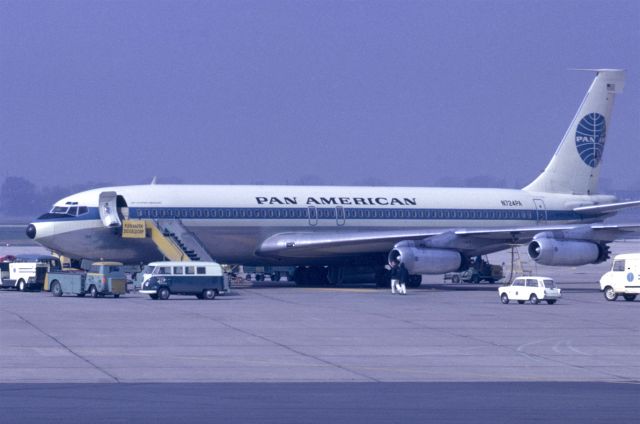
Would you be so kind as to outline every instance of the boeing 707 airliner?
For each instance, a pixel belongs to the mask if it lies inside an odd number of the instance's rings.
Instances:
[[[143,228],[150,222],[166,234],[178,233],[190,242],[180,243],[183,248],[225,264],[298,266],[297,281],[305,281],[313,271],[325,270],[330,282],[338,283],[346,273],[363,272],[375,274],[378,281],[384,280],[385,266],[391,258],[402,261],[412,275],[439,274],[464,269],[470,258],[506,249],[515,244],[528,245],[528,253],[537,262],[545,265],[574,266],[605,261],[609,256],[608,242],[638,235],[640,225],[608,225],[602,221],[620,209],[640,205],[640,201],[619,203],[613,195],[598,194],[598,180],[614,98],[624,87],[624,71],[599,69],[551,161],[539,176],[523,189],[303,186],[178,185],[157,184],[100,188],[75,194],[56,202],[52,209],[27,226],[27,235],[58,254],[77,259],[106,259],[138,264],[162,259],[163,254],[151,238],[143,232],[141,237],[123,237],[126,225]]]

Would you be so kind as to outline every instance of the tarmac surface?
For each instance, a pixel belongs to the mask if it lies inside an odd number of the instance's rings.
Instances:
[[[287,282],[245,284],[212,301],[174,295],[167,301],[156,301],[136,293],[114,298],[53,297],[50,293],[22,293],[10,290],[0,291],[0,396],[7,401],[0,410],[0,422],[111,422],[140,420],[209,422],[216,416],[231,422],[418,422],[430,417],[438,422],[508,422],[537,420],[571,422],[638,422],[640,418],[633,408],[640,397],[640,300],[607,302],[598,290],[598,279],[611,263],[577,268],[538,268],[535,272],[555,278],[564,295],[556,305],[500,304],[496,285],[444,284],[440,276],[425,276],[421,287],[402,296],[368,286],[298,288]],[[613,252],[640,251],[639,243],[614,244]],[[547,408],[548,414],[531,411],[530,399]]]

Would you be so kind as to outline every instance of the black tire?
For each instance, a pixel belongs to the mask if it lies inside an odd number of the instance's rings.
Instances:
[[[532,294],[531,295],[529,301],[532,305],[535,305],[539,303],[539,300],[536,294],[534,293]]]
[[[523,300],[518,300],[518,302],[517,300],[518,304],[523,304],[526,302]]]
[[[17,286],[18,290],[22,292],[26,291],[26,284],[24,280],[20,279]]]
[[[273,282],[277,282],[280,281],[281,276],[280,272],[275,272],[270,275],[272,283]]]
[[[56,280],[54,280],[51,284],[51,291],[52,295],[57,297],[61,297],[63,293],[61,287],[60,283]]]
[[[93,285],[92,285],[89,290],[89,292],[92,298],[97,298],[99,294],[95,286]]]
[[[556,300],[554,299],[552,300],[547,300],[547,304],[552,305],[556,303]]]
[[[195,295],[197,298],[201,300],[204,299],[203,294],[201,293],[199,293]]]
[[[85,293],[77,293],[76,296],[79,297],[85,297]]]
[[[422,280],[422,275],[411,275],[410,277],[409,275],[409,280],[407,281],[406,286],[410,288],[418,288],[421,286]]]
[[[149,297],[154,300],[157,300],[158,299],[158,295],[156,294],[149,294]]]
[[[451,282],[454,284],[459,284],[460,282],[460,276],[458,274],[454,274],[451,278]]]
[[[618,295],[611,286],[608,286],[604,288],[603,293],[606,300],[610,301],[614,301],[617,299]]]
[[[118,294],[114,294],[114,298],[118,298],[121,296]]]
[[[161,300],[165,300],[169,299],[170,295],[169,289],[166,287],[162,287],[158,289],[157,294],[158,298]]]
[[[480,283],[480,279],[478,275],[473,275],[471,279],[471,283],[475,284],[479,284]]]
[[[505,293],[503,293],[500,298],[500,299],[503,304],[507,304],[509,303],[509,299],[507,294]]]
[[[211,300],[215,299],[216,295],[216,291],[212,289],[205,289],[204,291],[203,289],[202,297],[207,300]]]
[[[634,301],[636,297],[636,294],[623,294],[624,299],[627,301]]]

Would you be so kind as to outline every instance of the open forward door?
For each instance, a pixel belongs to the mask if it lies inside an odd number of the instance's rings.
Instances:
[[[122,223],[118,213],[117,202],[117,197],[118,197],[116,192],[110,191],[112,192],[102,192],[99,197],[99,211],[101,219],[103,223],[106,227],[120,227]]]

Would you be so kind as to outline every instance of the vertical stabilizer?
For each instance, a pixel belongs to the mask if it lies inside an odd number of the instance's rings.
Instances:
[[[576,194],[597,194],[601,162],[606,140],[615,94],[621,93],[624,85],[624,70],[597,69],[595,78],[553,157],[543,172],[523,190],[534,192],[542,192]]]

